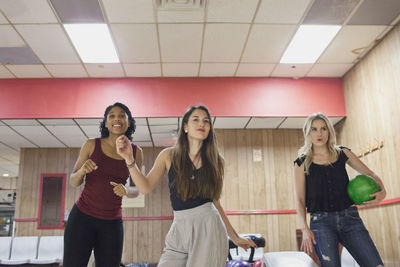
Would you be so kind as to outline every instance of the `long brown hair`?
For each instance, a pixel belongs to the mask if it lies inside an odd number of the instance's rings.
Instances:
[[[184,114],[178,134],[178,139],[173,149],[172,160],[172,164],[175,177],[172,184],[176,186],[178,195],[185,201],[190,198],[200,197],[213,199],[219,199],[221,195],[222,190],[224,169],[223,166],[222,158],[219,154],[217,146],[217,140],[214,132],[210,114],[207,108],[204,106],[191,106]],[[210,130],[208,136],[203,142],[200,150],[200,154],[202,165],[195,174],[195,168],[189,156],[189,144],[187,134],[184,130],[185,125],[187,125],[190,115],[197,109],[205,111],[210,122]],[[190,178],[195,175],[194,179]]]
[[[320,113],[314,113],[309,116],[306,121],[303,127],[304,142],[305,142],[303,146],[299,149],[298,153],[299,157],[306,157],[304,165],[305,167],[305,173],[309,175],[309,169],[311,164],[313,160],[314,153],[313,146],[310,136],[311,125],[313,121],[318,119],[323,120],[326,124],[329,133],[328,137],[327,146],[329,154],[329,162],[331,163],[337,160],[339,154],[340,148],[336,144],[336,135],[335,130],[332,123],[324,114]]]

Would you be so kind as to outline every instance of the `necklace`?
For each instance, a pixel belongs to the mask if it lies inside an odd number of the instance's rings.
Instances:
[[[194,155],[193,161],[191,158],[192,168],[192,177],[191,175],[190,179],[193,180],[197,177],[195,177],[196,165],[198,165],[200,161],[200,156],[198,153],[195,157]]]

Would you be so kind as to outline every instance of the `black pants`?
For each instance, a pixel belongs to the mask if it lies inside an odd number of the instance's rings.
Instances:
[[[94,251],[96,267],[118,267],[121,261],[123,244],[123,227],[121,219],[115,220],[106,220],[98,219],[83,213],[74,205],[69,215],[68,221],[65,229],[64,238],[64,246],[63,267],[86,267],[90,257],[93,248]]]

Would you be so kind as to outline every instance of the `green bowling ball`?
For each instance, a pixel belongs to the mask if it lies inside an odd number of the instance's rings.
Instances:
[[[348,194],[351,199],[355,204],[359,205],[363,205],[363,202],[371,200],[375,198],[376,197],[371,197],[368,195],[375,193],[379,191],[379,187],[375,180],[370,177],[366,175],[357,175],[356,177],[349,181],[349,183],[347,189]]]

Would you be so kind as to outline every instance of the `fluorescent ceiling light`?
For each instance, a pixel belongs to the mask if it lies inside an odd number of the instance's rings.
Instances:
[[[341,26],[337,25],[301,25],[292,40],[281,59],[280,63],[314,63],[325,49],[341,28]]]
[[[118,63],[119,61],[109,30],[106,24],[63,24],[66,30],[81,58],[84,63]]]
[[[3,177],[8,177],[10,175],[7,173],[3,173]]]

